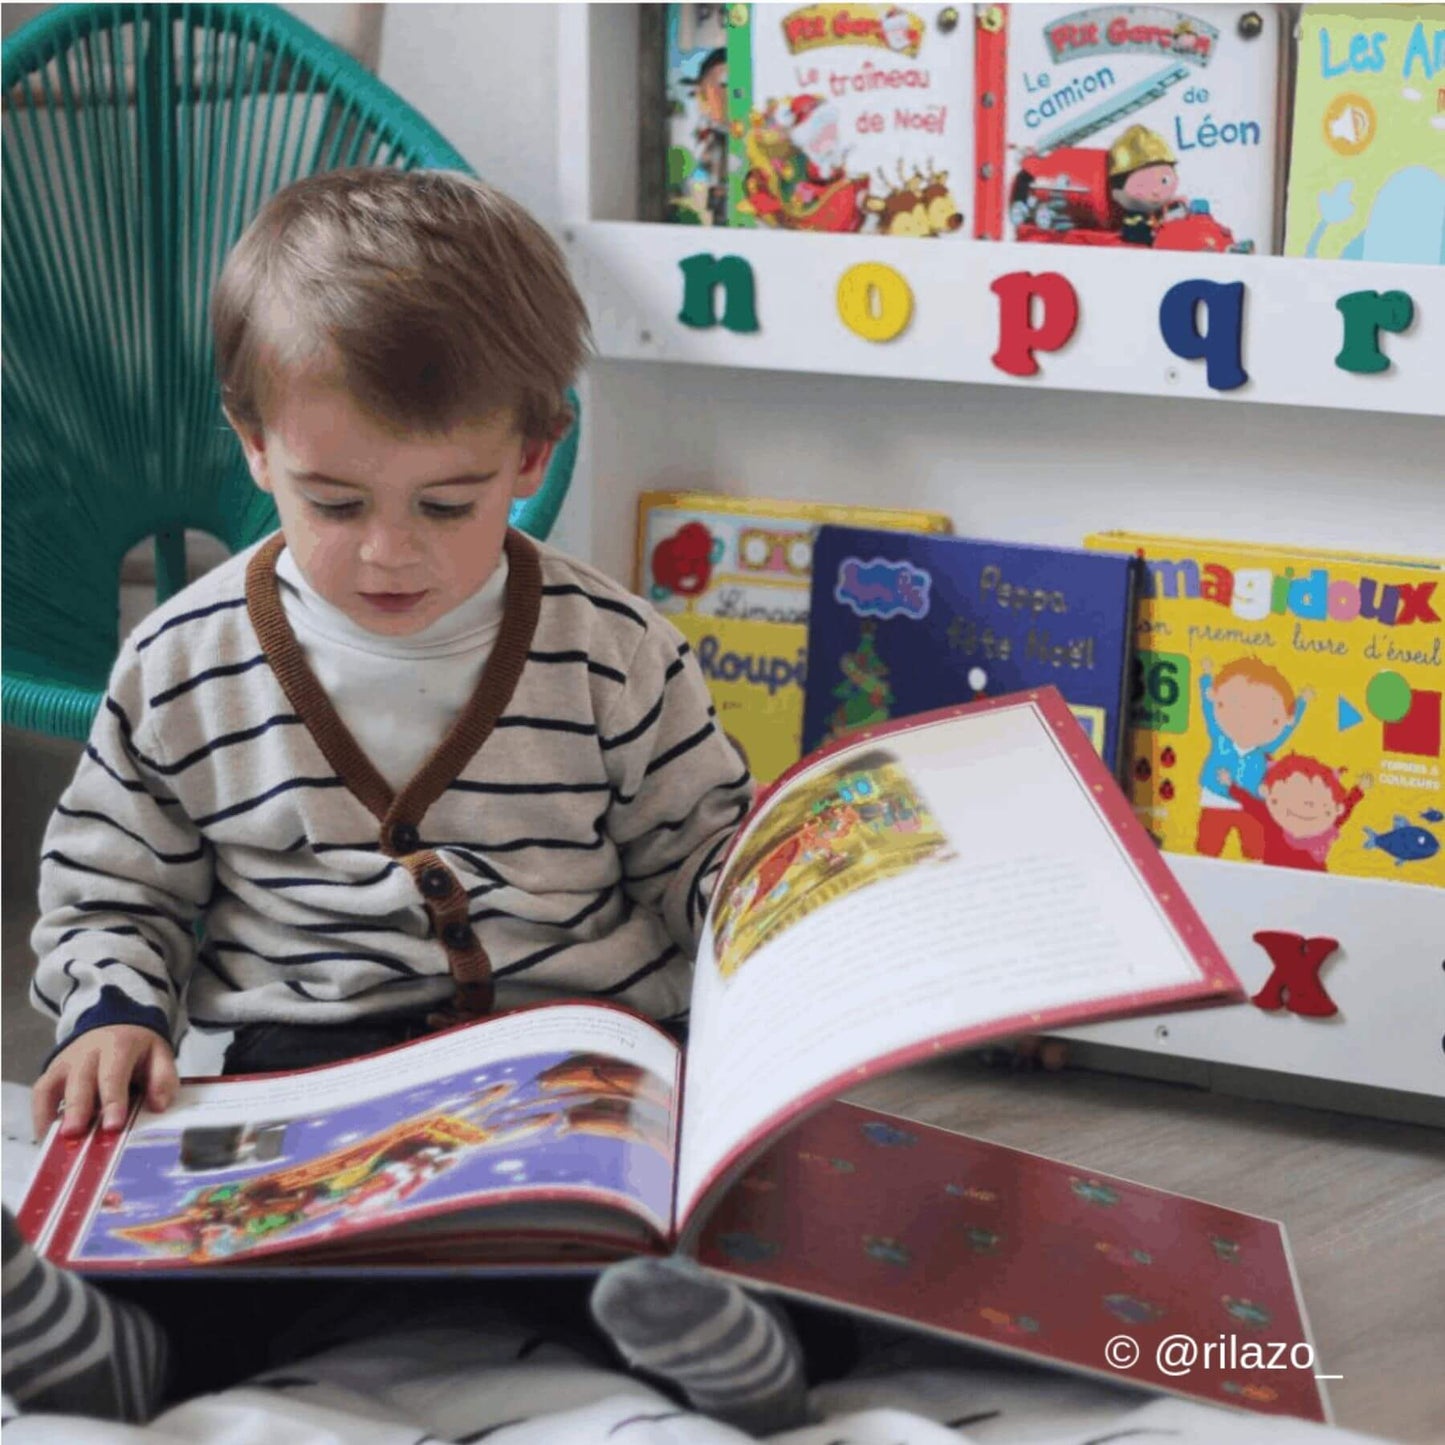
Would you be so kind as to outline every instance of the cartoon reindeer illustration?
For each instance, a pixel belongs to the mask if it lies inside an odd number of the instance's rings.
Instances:
[[[897,184],[890,180],[881,167],[877,171],[884,194],[869,196],[864,203],[865,210],[878,218],[878,231],[884,235],[925,237],[943,235],[962,228],[963,217],[948,187],[948,171],[935,171],[931,158],[924,173],[915,168],[911,177],[905,175],[903,163],[899,161]]]

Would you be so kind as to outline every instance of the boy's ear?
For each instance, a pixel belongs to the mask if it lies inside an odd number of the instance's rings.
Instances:
[[[239,421],[227,410],[227,420],[240,441],[249,471],[256,486],[264,492],[271,493],[272,489],[266,455],[264,433],[261,429],[249,427]]]
[[[514,497],[519,499],[533,496],[539,489],[545,477],[556,443],[549,440],[524,440],[521,465],[513,491]]]

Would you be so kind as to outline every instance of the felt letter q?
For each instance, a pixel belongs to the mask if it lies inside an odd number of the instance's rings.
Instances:
[[[1222,391],[1236,390],[1249,379],[1242,363],[1242,331],[1245,290],[1243,282],[1217,283],[1199,278],[1178,282],[1164,295],[1159,312],[1160,333],[1171,352],[1184,360],[1205,360],[1208,387]],[[1204,330],[1200,330],[1200,311],[1204,317]]]

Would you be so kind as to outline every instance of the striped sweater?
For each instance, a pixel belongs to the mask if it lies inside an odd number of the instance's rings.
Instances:
[[[268,1021],[323,1023],[431,1009],[444,1021],[553,997],[607,997],[665,1021],[686,1014],[693,950],[723,851],[752,800],[749,773],[716,723],[702,675],[682,636],[654,611],[596,570],[511,532],[503,626],[469,703],[423,768],[396,794],[355,743],[310,670],[281,605],[274,564],[284,544],[279,533],[218,567],[155,612],[124,644],[83,758],[44,838],[32,1000],[56,1019],[59,1043],[98,1025],[141,1023],[174,1040],[186,1022],[215,1030]]]

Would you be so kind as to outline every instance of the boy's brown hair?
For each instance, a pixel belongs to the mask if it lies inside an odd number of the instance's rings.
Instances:
[[[224,406],[235,423],[259,430],[284,386],[302,372],[332,377],[357,404],[397,431],[441,432],[510,407],[526,440],[554,440],[572,421],[564,394],[585,359],[591,341],[586,313],[557,244],[524,208],[481,180],[454,172],[358,168],[325,173],[298,181],[270,198],[226,259],[211,302],[217,367]]]
[[[1292,713],[1295,706],[1295,695],[1291,684],[1275,667],[1254,656],[1247,656],[1233,660],[1220,669],[1213,679],[1213,686],[1216,690],[1231,679],[1241,678],[1252,684],[1273,688],[1279,696],[1285,712]]]

